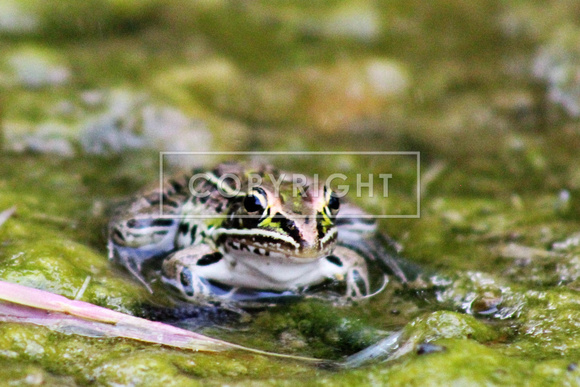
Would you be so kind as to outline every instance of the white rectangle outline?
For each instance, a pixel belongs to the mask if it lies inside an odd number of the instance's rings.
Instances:
[[[159,168],[159,176],[160,192],[163,192],[163,157],[166,155],[415,155],[417,159],[417,213],[413,215],[357,215],[357,218],[376,219],[416,219],[420,218],[420,193],[421,189],[420,182],[420,151],[365,151],[361,152],[349,151],[340,151],[336,152],[330,151],[312,151],[314,152],[302,151],[226,151],[222,152],[212,151],[194,151],[190,152],[180,151],[161,151],[159,154],[160,167]],[[176,215],[163,215],[163,195],[160,195],[160,213],[162,218],[176,218]],[[215,218],[204,215],[203,218],[214,219],[225,218],[225,214]],[[180,218],[187,218],[187,215]]]

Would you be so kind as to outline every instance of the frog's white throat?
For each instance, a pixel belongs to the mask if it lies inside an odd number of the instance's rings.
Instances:
[[[215,279],[232,286],[259,288],[277,290],[284,290],[319,283],[329,277],[332,270],[324,255],[317,258],[311,258],[307,259],[288,256],[284,254],[274,253],[267,257],[249,253],[241,255],[237,251],[235,256],[226,254],[223,261],[226,266],[222,272],[224,277]]]

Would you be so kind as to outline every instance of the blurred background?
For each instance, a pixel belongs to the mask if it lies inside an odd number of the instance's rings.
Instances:
[[[418,150],[428,155],[464,163],[520,152],[540,153],[537,139],[548,134],[573,137],[575,119],[580,113],[578,82],[578,4],[574,1],[487,1],[480,4],[458,0],[436,1],[432,3],[370,0],[332,1],[247,1],[119,0],[61,1],[1,0],[0,9],[2,112],[5,149],[50,152],[63,156],[114,153],[144,147],[172,150],[284,149],[289,150],[347,149]],[[530,167],[543,163],[535,159]]]
[[[580,5],[575,1],[485,1],[439,0],[434,2],[363,0],[337,1],[262,1],[102,0],[80,1],[1,0],[0,5],[0,120],[6,175],[26,161],[32,165],[17,174],[37,182],[40,168],[61,169],[47,166],[46,160],[74,167],[83,177],[65,184],[76,201],[75,192],[90,192],[89,197],[127,194],[156,179],[159,151],[421,151],[424,209],[427,216],[431,204],[449,203],[449,198],[483,198],[516,208],[553,209],[565,218],[576,217],[580,194],[580,171],[577,167],[580,138],[580,17]],[[338,166],[349,174],[374,167],[367,158],[331,157],[315,166],[325,172]],[[414,158],[376,162],[375,169],[394,171],[414,184]],[[408,213],[414,204],[412,189],[401,194],[402,208],[382,208],[380,203],[368,201],[374,212]],[[404,230],[421,226],[420,222],[394,220],[390,232],[400,239],[410,237]],[[296,158],[287,157],[277,163],[301,164]],[[420,258],[440,265],[422,253]],[[31,155],[44,155],[38,163]],[[313,173],[313,165],[301,167]]]
[[[17,204],[17,225],[4,232],[13,243],[0,248],[0,277],[70,295],[83,283],[86,263],[75,251],[62,252],[64,242],[90,250],[104,283],[87,292],[87,300],[128,312],[136,291],[109,284],[102,228],[109,204],[157,180],[159,151],[421,151],[421,219],[381,220],[380,228],[399,242],[402,255],[410,261],[457,278],[455,282],[432,281],[444,290],[431,300],[437,307],[503,320],[517,316],[517,322],[489,337],[516,345],[498,350],[511,356],[519,351],[531,359],[575,359],[580,352],[574,321],[580,321],[576,292],[580,287],[580,11],[579,1],[455,0],[228,1],[224,0],[0,0],[0,210]],[[388,171],[407,182],[394,194],[400,205],[367,198],[358,203],[372,213],[408,213],[414,211],[415,158],[378,160],[342,155],[319,160],[316,165],[288,156],[272,161],[310,173]],[[422,313],[424,303],[392,298],[393,292],[356,313],[380,329],[398,328]],[[28,262],[8,259],[23,251]]]

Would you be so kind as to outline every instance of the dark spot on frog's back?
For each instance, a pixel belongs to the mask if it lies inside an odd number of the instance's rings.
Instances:
[[[187,223],[181,223],[179,226],[178,230],[179,234],[184,235],[188,233],[189,231],[189,227]]]
[[[149,198],[148,201],[151,206],[158,206],[160,204],[160,200],[158,195],[157,197],[153,198]]]
[[[219,262],[223,257],[222,253],[216,252],[212,254],[207,254],[203,256],[198,260],[197,265],[200,266],[206,266]]]
[[[192,242],[196,240],[197,230],[197,225],[193,225],[191,229],[191,230],[190,234]]]
[[[149,219],[151,218],[139,219],[134,218],[127,221],[126,225],[130,228],[135,229],[141,229],[153,227],[170,227],[174,224],[174,220],[170,219]]]
[[[162,204],[168,206],[176,208],[178,208],[180,207],[180,203],[169,196],[164,192],[161,196]]]
[[[175,179],[170,181],[169,183],[175,192],[179,192],[185,187],[187,183],[185,179],[183,178],[179,179]]]
[[[173,225],[175,221],[172,219],[156,219],[151,222],[152,227],[153,226],[162,227],[169,227]]]
[[[130,228],[135,229],[139,229],[150,228],[155,220],[153,220],[149,218],[140,219],[132,218],[127,221],[126,225]]]
[[[172,207],[177,208],[180,206],[179,202],[168,196],[166,192],[165,192],[161,195],[160,196],[159,192],[155,192],[145,197],[150,206],[156,206],[161,204]]]
[[[343,265],[342,261],[337,256],[333,255],[330,255],[325,258],[329,261],[329,262],[339,267],[342,267]]]

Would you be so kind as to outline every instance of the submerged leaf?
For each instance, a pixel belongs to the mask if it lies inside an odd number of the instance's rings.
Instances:
[[[263,355],[282,357],[317,363],[323,360],[312,358],[271,353],[230,343],[169,325],[140,318],[114,311],[82,301],[70,300],[65,297],[41,290],[3,281],[0,281],[0,321],[9,322],[29,323],[46,327],[65,333],[96,337],[121,337],[178,348],[211,352],[235,349],[247,351]]]
[[[81,301],[70,300],[62,296],[37,289],[31,288],[16,284],[0,281],[0,316],[1,321],[14,321],[31,323],[44,326],[61,331],[72,332],[88,336],[121,337],[182,348],[205,351],[219,351],[236,347],[235,345],[158,322],[154,322],[117,312]]]

